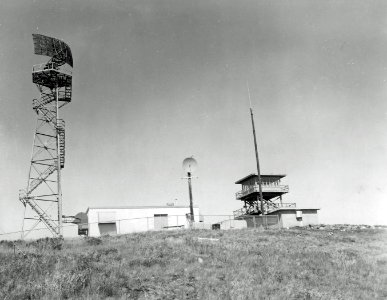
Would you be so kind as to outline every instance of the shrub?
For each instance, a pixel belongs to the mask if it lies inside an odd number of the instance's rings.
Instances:
[[[101,238],[91,237],[86,237],[85,239],[87,244],[92,246],[96,246],[102,244],[102,240]]]

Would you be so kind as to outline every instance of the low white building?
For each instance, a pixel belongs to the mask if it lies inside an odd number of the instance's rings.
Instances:
[[[269,216],[278,216],[281,227],[284,228],[299,226],[318,225],[319,223],[318,216],[318,212],[319,208],[297,208],[278,208],[266,214]]]
[[[153,230],[160,230],[180,228],[189,226],[189,222],[190,206],[122,206],[120,207],[89,207],[86,212],[88,219],[88,236],[95,237],[106,234],[112,235]],[[195,222],[199,221],[199,208],[194,206],[194,212]]]

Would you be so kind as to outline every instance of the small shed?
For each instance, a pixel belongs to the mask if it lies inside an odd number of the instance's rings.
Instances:
[[[189,222],[190,206],[121,206],[119,207],[89,207],[86,212],[88,219],[88,235],[94,237],[106,234],[112,235],[153,230],[162,230],[169,229],[184,228],[189,226]],[[195,221],[199,221],[199,208],[194,206],[194,213]]]
[[[292,208],[280,208],[270,211],[265,215],[277,215],[282,228],[293,227],[298,226],[319,225],[318,216],[318,212],[319,208]]]

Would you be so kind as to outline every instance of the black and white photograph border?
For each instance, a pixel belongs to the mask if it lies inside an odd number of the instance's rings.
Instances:
[[[0,4],[0,220],[0,299],[387,299],[387,168],[387,2],[382,0],[348,0],[334,1],[312,0],[197,0],[107,0],[2,0]]]

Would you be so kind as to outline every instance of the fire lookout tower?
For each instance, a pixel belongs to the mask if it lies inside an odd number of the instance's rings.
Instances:
[[[73,60],[71,50],[63,41],[50,37],[38,34],[33,34],[34,50],[35,54],[49,57],[49,61],[32,67],[32,82],[36,85],[41,97],[32,100],[32,107],[37,115],[37,119],[27,185],[26,189],[20,190],[19,197],[25,208],[23,227],[23,238],[33,230],[38,228],[38,224],[43,224],[53,236],[62,236],[62,206],[61,171],[65,162],[65,121],[59,117],[60,109],[71,101],[72,91],[72,74]]]
[[[236,193],[236,200],[243,201],[244,205],[241,209],[234,211],[234,219],[247,219],[252,215],[277,215],[280,223],[282,227],[299,226],[314,224],[318,224],[317,212],[319,208],[296,208],[296,203],[282,203],[282,195],[289,193],[289,186],[281,184],[281,179],[287,175],[276,174],[278,175],[262,175],[260,171],[260,167],[253,111],[251,106],[250,91],[248,83],[247,85],[248,92],[250,103],[250,111],[256,159],[257,174],[251,174],[235,182],[242,185],[242,190]],[[254,219],[254,228],[255,226],[255,216]]]
[[[250,90],[247,81],[247,87],[250,105],[250,112],[255,151],[257,174],[250,174],[234,183],[242,185],[242,190],[236,193],[236,199],[244,202],[244,206],[240,209],[234,212],[234,219],[240,219],[248,215],[261,215],[266,214],[275,209],[283,206],[282,199],[283,194],[288,193],[289,189],[288,185],[281,185],[281,179],[287,175],[262,175],[260,171],[260,167],[254,119],[253,111],[251,103]],[[279,203],[273,202],[280,199]]]
[[[282,203],[282,195],[289,193],[289,186],[281,184],[281,179],[287,175],[261,175],[262,199],[262,205],[261,202],[260,197],[258,197],[259,191],[258,176],[255,174],[251,174],[235,182],[242,185],[242,190],[236,193],[236,199],[244,202],[243,208],[233,212],[236,219],[244,215],[253,215],[266,214],[276,209],[286,207],[296,207],[296,203]],[[260,210],[263,206],[263,211]]]

